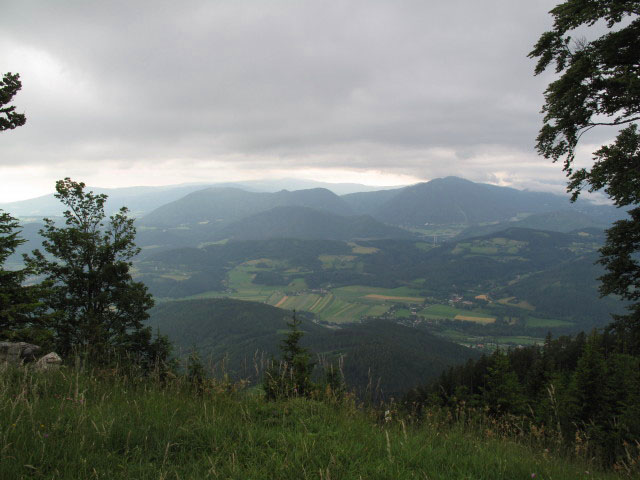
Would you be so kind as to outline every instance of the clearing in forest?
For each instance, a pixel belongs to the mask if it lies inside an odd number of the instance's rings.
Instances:
[[[392,296],[376,294],[369,294],[363,297],[365,298],[379,300],[386,300],[402,302],[418,303],[422,303],[424,300],[424,298],[416,297],[408,297]]]
[[[464,315],[456,315],[453,320],[457,320],[468,321],[483,324],[488,324],[493,323],[497,320],[493,317],[480,317]]]

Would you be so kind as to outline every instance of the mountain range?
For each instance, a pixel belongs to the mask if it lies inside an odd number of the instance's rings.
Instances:
[[[123,206],[127,207],[134,217],[140,217],[163,205],[176,200],[192,192],[212,187],[225,188],[235,188],[251,192],[276,192],[284,189],[295,190],[322,188],[328,189],[338,195],[360,192],[383,190],[389,187],[380,187],[351,183],[331,183],[309,180],[289,179],[285,179],[216,183],[194,183],[177,185],[157,186],[143,186],[116,188],[86,187],[97,194],[106,194],[110,199],[105,206],[108,214],[114,213]],[[63,209],[59,201],[51,194],[25,200],[0,203],[0,209],[9,212],[14,216],[23,218],[54,217],[62,215]]]

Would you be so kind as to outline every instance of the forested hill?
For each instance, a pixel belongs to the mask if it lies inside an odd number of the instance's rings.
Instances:
[[[512,188],[472,182],[458,177],[445,177],[403,188],[384,191],[348,194],[342,197],[357,213],[366,213],[383,222],[396,225],[419,226],[427,224],[465,224],[470,225],[485,222],[502,222],[523,214],[532,214],[565,210],[587,214],[599,223],[608,224],[625,214],[612,207],[594,205],[586,201],[580,201],[572,205],[566,196],[561,196],[548,193],[525,191]]]
[[[343,355],[343,368],[347,384],[363,395],[369,388],[387,397],[400,395],[409,389],[436,377],[444,368],[478,356],[474,351],[434,336],[423,330],[418,330],[382,320],[331,328],[323,327],[303,318],[301,328],[304,332],[303,343],[315,356],[319,355],[327,361],[337,361]],[[291,312],[260,303],[228,299],[203,299],[161,303],[152,310],[149,324],[171,339],[179,352],[186,353],[193,347],[197,348],[205,360],[224,368],[235,376],[255,380],[259,378],[265,361],[273,355],[278,356],[280,343],[284,338]]]
[[[218,235],[222,238],[228,238],[238,240],[256,240],[276,238],[319,239],[336,240],[394,238],[415,239],[415,235],[405,230],[378,222],[368,215],[348,216],[343,216],[306,207],[294,206],[283,206],[253,215],[233,223],[220,231]]]
[[[145,216],[140,220],[141,225],[149,226],[172,227],[183,225],[209,224],[213,225],[224,226],[251,215],[266,211],[278,206],[296,206],[307,207],[325,211],[340,215],[349,215],[354,213],[345,201],[327,189],[320,188],[292,191],[283,190],[275,193],[251,192],[235,188],[209,188],[192,193],[174,202],[169,203],[157,209]]]
[[[457,241],[459,239],[477,237],[496,233],[511,228],[524,228],[557,232],[567,233],[580,230],[590,230],[594,229],[602,231],[609,226],[603,221],[599,221],[594,217],[578,211],[566,210],[560,210],[558,211],[533,214],[522,219],[505,222],[499,222],[486,225],[476,225],[468,227],[455,237]]]

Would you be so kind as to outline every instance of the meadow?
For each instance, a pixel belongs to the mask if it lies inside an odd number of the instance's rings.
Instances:
[[[58,371],[39,373],[5,366],[0,372],[0,439],[0,478],[22,480],[39,478],[58,479],[249,479],[447,479],[509,480],[534,478],[543,480],[612,479],[623,478],[613,473],[599,471],[585,459],[563,457],[559,452],[544,449],[533,437],[511,436],[489,420],[474,425],[454,420],[435,411],[424,416],[421,422],[399,412],[393,405],[385,407],[387,411],[356,405],[352,398],[341,401],[296,398],[267,403],[258,390],[248,391],[224,381],[207,381],[204,388],[196,389],[183,377],[163,380],[126,375],[115,370],[91,371],[65,367]]]

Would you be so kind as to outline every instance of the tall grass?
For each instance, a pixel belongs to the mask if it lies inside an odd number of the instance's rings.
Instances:
[[[337,403],[301,399],[267,402],[256,392],[239,390],[227,381],[210,381],[196,389],[183,378],[168,379],[144,378],[115,371],[84,371],[80,368],[66,367],[54,372],[38,372],[24,368],[3,367],[0,372],[0,480],[52,478],[59,479],[203,479],[207,478],[244,479],[532,479],[570,480],[593,478],[608,479],[619,478],[615,474],[593,471],[588,464],[556,457],[553,452],[533,448],[500,436],[492,437],[465,429],[462,422],[450,422],[435,415],[415,426],[395,417],[395,412],[379,413],[358,408],[352,399]]]

